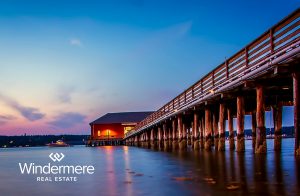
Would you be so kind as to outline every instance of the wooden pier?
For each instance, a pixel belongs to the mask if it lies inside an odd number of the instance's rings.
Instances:
[[[265,111],[272,110],[274,118],[275,132],[274,150],[280,151],[281,147],[282,112],[282,106],[294,106],[295,153],[295,155],[300,155],[300,99],[299,95],[300,67],[300,8],[292,13],[235,54],[222,63],[186,90],[135,126],[134,130],[124,137],[126,145],[133,145],[151,148],[172,149],[186,149],[189,144],[195,150],[202,148],[209,150],[214,149],[220,151],[225,151],[225,123],[228,119],[229,139],[229,149],[243,152],[245,148],[244,119],[246,115],[252,115],[252,126],[253,148],[255,153],[267,153],[265,118]],[[236,118],[237,127],[236,144],[234,143],[233,118]]]

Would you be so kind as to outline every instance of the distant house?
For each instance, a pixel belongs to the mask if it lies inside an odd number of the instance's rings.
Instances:
[[[100,145],[115,144],[116,140],[118,142],[122,140],[125,134],[133,129],[137,123],[141,121],[153,112],[121,112],[119,113],[108,113],[101,117],[90,123],[91,129],[91,136],[89,142],[90,145]]]

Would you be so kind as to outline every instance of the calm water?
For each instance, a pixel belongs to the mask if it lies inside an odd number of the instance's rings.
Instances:
[[[246,141],[246,152],[241,154],[227,151],[223,153],[209,152],[202,151],[198,152],[193,151],[176,153],[155,151],[141,148],[121,146],[117,147],[107,147],[89,148],[81,146],[66,148],[49,148],[45,147],[31,148],[0,149],[0,195],[69,195],[222,195],[226,194],[233,195],[300,195],[300,160],[295,158],[293,152],[294,139],[283,139],[283,150],[281,154],[276,154],[272,151],[273,141],[268,139],[269,151],[267,155],[254,156],[252,152],[251,141]],[[32,162],[36,164],[45,164],[82,165],[93,165],[95,169],[94,175],[80,175],[77,182],[36,182],[36,175],[20,175],[19,162]],[[61,152],[65,154],[65,158],[59,163],[55,163],[48,158],[50,152]]]

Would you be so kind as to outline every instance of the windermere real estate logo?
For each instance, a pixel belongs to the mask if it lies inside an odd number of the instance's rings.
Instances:
[[[33,175],[36,179],[36,181],[41,182],[74,182],[78,181],[79,177],[83,175],[90,175],[94,174],[95,170],[94,166],[90,165],[65,165],[61,164],[61,163],[65,157],[64,153],[59,153],[55,152],[57,153],[50,153],[49,156],[50,160],[53,161],[47,164],[43,165],[39,165],[32,162],[30,163],[19,163],[19,167],[21,175]],[[51,163],[54,162],[54,164]]]

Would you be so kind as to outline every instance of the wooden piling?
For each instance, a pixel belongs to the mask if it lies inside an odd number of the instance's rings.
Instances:
[[[158,138],[157,136],[158,140],[158,146],[159,150],[163,150],[164,141],[163,138],[163,134],[161,126],[159,126],[158,129]]]
[[[140,133],[140,147],[143,147],[143,141],[144,143],[143,137],[143,133]]]
[[[230,150],[234,150],[235,149],[234,136],[233,120],[232,112],[232,108],[228,107],[227,110],[228,122],[229,138],[229,148]]]
[[[274,135],[274,151],[281,151],[282,129],[282,106],[279,104],[272,106],[273,113]]]
[[[177,118],[177,123],[178,135],[178,139],[179,143],[180,143],[183,136],[183,126],[182,117],[180,114]]]
[[[212,144],[212,128],[211,113],[209,109],[207,108],[205,108],[205,137],[204,148],[207,150],[211,150]]]
[[[264,100],[264,96],[263,87],[260,85],[256,87],[256,103],[257,101],[256,116],[257,125],[256,134],[256,142],[255,153],[266,153],[267,148],[266,139],[265,117]]]
[[[168,127],[170,126],[167,126],[168,138],[168,149],[172,149],[172,126]]]
[[[218,122],[218,112],[216,109],[213,113],[212,119],[213,121],[212,123],[214,135],[214,146],[215,150],[218,150],[219,138]]]
[[[148,131],[145,131],[144,134],[144,146],[142,147],[147,148],[148,148],[148,143],[149,145],[148,138]]]
[[[199,116],[197,112],[195,110],[194,114],[193,123],[193,149],[195,150],[199,150],[200,146],[199,145]]]
[[[146,143],[145,147],[147,148],[151,148],[151,138],[150,140],[151,136],[151,131],[146,131]]]
[[[164,150],[168,150],[169,148],[169,142],[168,139],[169,141],[169,136],[167,130],[167,125],[165,122],[163,125],[163,146]]]
[[[218,151],[225,151],[225,104],[221,103],[219,107],[219,128],[218,126],[219,130],[219,138]]]
[[[193,121],[192,123],[191,121],[190,126],[188,126],[187,133],[187,145],[192,147],[193,149],[193,140],[194,142],[193,135]]]
[[[200,145],[201,149],[204,149],[205,143],[205,111],[204,114],[202,118],[202,142],[201,140]]]
[[[178,136],[177,138],[178,133],[176,123],[176,119],[173,119],[172,122],[172,149],[175,150],[178,148]]]
[[[140,133],[139,136],[139,147],[142,147],[143,143],[143,139],[142,135],[144,134]]]
[[[147,144],[147,134],[144,130],[143,135],[143,146],[141,147],[146,148]]]
[[[154,128],[152,128],[150,132],[150,144],[152,149],[154,149],[154,144],[155,146],[154,141]]]
[[[244,152],[245,150],[245,143],[244,126],[244,118],[245,112],[244,101],[244,97],[242,96],[238,96],[237,99],[237,147],[236,151],[239,152]]]
[[[138,147],[139,146],[139,142],[138,135],[136,135],[134,141],[134,146]]]
[[[179,115],[178,118],[178,124],[179,140],[179,149],[181,150],[186,149],[187,145],[187,141],[186,124],[184,124],[182,119],[182,115]]]
[[[252,133],[252,148],[255,152],[256,140],[256,131],[257,127],[256,118],[256,111],[252,111],[251,116]]]
[[[200,149],[204,149],[204,145],[205,131],[205,118],[203,115],[200,119],[200,133],[199,138],[200,136],[200,141],[199,143]]]
[[[294,122],[295,140],[295,154],[296,156],[300,156],[300,119],[300,104],[299,89],[299,85],[300,79],[299,81],[300,75],[300,73],[293,73],[293,92],[294,110]]]
[[[158,149],[158,128],[160,127],[155,127],[157,128],[154,128],[153,140],[152,147],[154,149]]]

